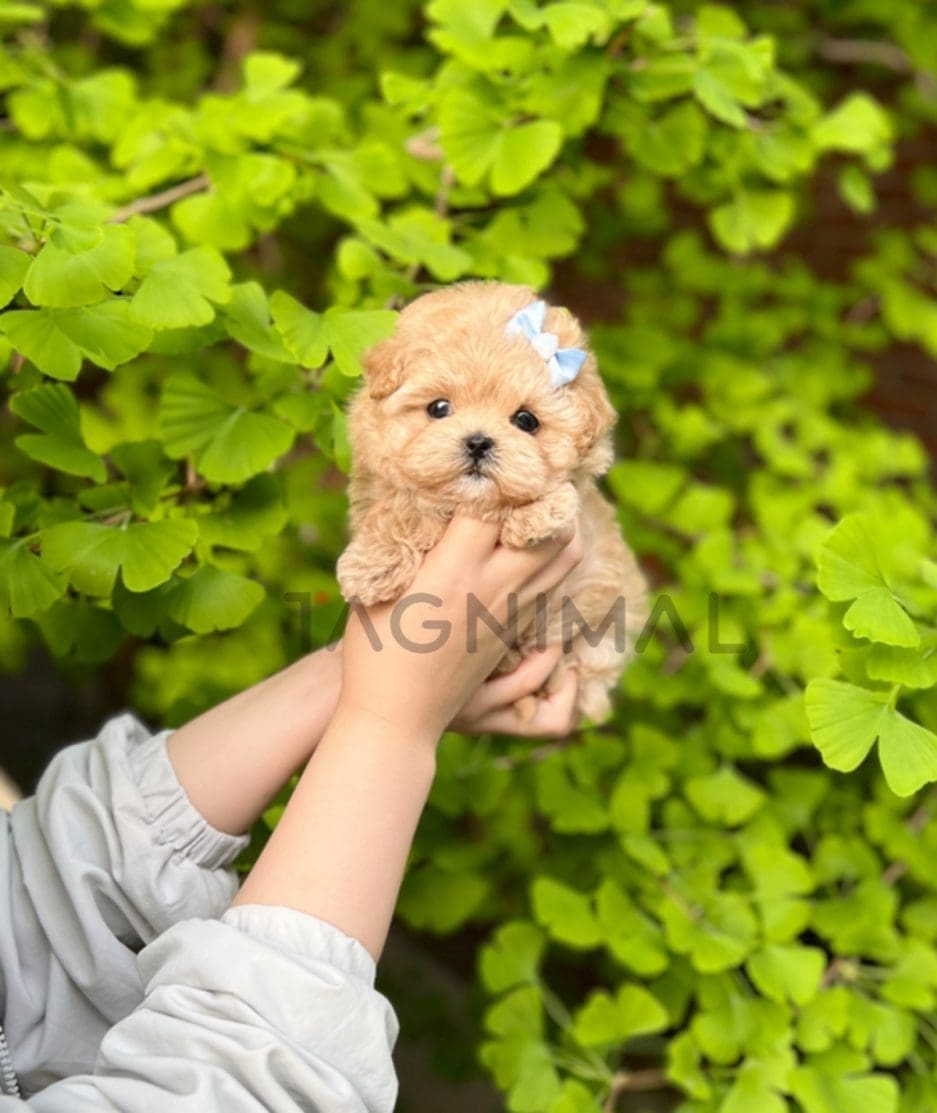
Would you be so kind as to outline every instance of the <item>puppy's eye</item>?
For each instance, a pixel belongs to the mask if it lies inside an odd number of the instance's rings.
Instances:
[[[433,418],[443,418],[450,415],[452,411],[449,401],[445,399],[437,399],[428,404],[426,409],[429,416]]]
[[[511,422],[522,431],[533,434],[539,426],[539,421],[533,413],[524,409],[520,409],[511,418]]]

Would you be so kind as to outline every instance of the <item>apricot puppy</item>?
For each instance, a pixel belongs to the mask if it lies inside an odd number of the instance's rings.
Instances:
[[[545,687],[552,691],[570,664],[578,669],[577,711],[597,722],[610,712],[609,696],[630,656],[646,613],[646,584],[633,555],[621,536],[613,511],[595,485],[612,461],[611,429],[616,419],[578,321],[565,309],[547,307],[529,287],[491,282],[465,282],[421,296],[402,311],[393,335],[374,346],[365,358],[365,382],[349,407],[349,431],[354,461],[350,485],[352,539],[338,562],[337,574],[344,598],[367,605],[399,598],[411,583],[425,552],[434,546],[456,508],[483,519],[501,521],[501,543],[514,547],[535,544],[559,533],[580,513],[585,558],[550,596],[544,621],[521,632],[497,671],[508,671],[538,644],[563,640],[564,657]],[[525,717],[532,709],[523,700],[518,712]]]

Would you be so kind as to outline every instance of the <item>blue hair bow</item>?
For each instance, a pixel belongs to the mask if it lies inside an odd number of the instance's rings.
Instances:
[[[574,380],[577,376],[586,359],[586,354],[583,350],[576,348],[559,349],[558,338],[555,334],[542,331],[547,307],[545,301],[537,300],[515,314],[509,321],[505,329],[509,335],[520,334],[526,337],[536,351],[545,361],[550,375],[551,385],[556,389]]]

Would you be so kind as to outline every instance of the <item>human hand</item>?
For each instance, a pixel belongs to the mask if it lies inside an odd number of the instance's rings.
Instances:
[[[578,519],[571,533],[519,551],[498,545],[500,526],[456,514],[440,541],[426,556],[407,594],[395,603],[352,609],[343,639],[340,707],[366,713],[379,724],[435,740],[481,687],[485,691],[469,714],[497,715],[502,710],[501,699],[518,682],[516,669],[502,686],[486,687],[482,685],[519,631],[533,619],[537,598],[550,592],[583,557]],[[570,695],[565,686],[533,721],[556,715]],[[522,683],[530,681],[532,664],[519,676]],[[500,636],[481,615],[502,628]]]
[[[562,645],[554,643],[525,657],[512,672],[485,680],[450,723],[450,729],[473,734],[492,732],[526,737],[551,738],[565,737],[574,727],[577,719],[575,706],[579,680],[573,668],[567,671],[557,689],[546,696],[537,697],[533,716],[521,719],[514,704],[526,697],[535,696],[559,662],[562,655]]]

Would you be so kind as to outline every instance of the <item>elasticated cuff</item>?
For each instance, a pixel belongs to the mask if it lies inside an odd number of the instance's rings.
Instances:
[[[105,1037],[97,1069],[122,1078],[133,1073],[143,1055],[151,1082],[161,1070],[167,1092],[193,1100],[179,1102],[180,1109],[296,1109],[393,1113],[398,1086],[391,1054],[400,1029],[390,1002],[373,987],[374,963],[362,945],[330,923],[282,905],[243,904],[226,910],[220,920],[191,919],[171,926],[137,955],[138,967],[145,990],[144,1005]]]
[[[218,830],[209,823],[194,806],[177,778],[167,752],[167,741],[172,731],[166,730],[150,737],[144,727],[128,714],[106,725],[126,737],[130,773],[140,793],[147,821],[154,829],[154,840],[157,845],[169,845],[177,853],[198,865],[211,870],[228,867],[250,840],[248,835],[234,835]]]
[[[372,956],[361,943],[331,923],[301,911],[282,905],[238,904],[228,909],[220,918],[222,922],[266,943],[272,944],[280,951],[304,959],[316,959],[373,986],[375,981],[376,965]]]

